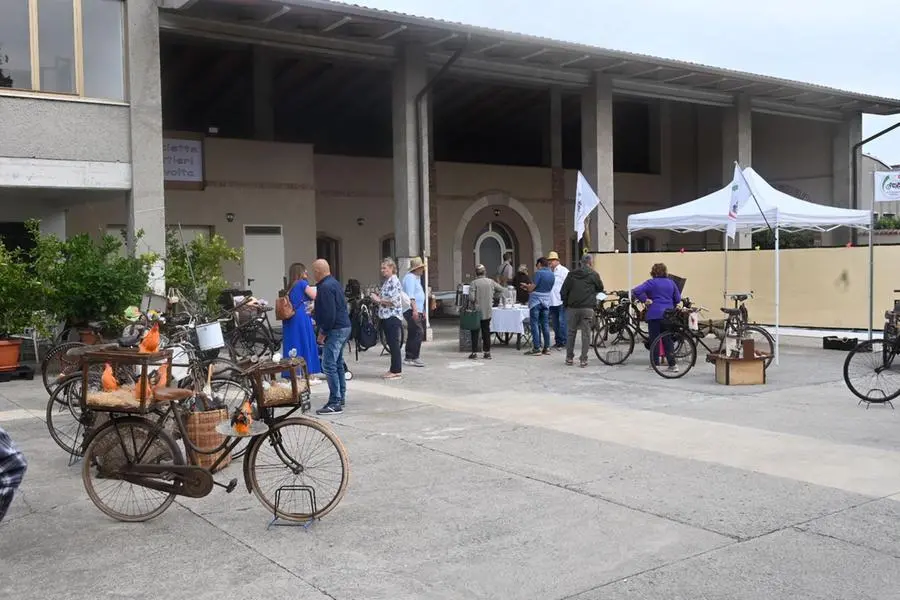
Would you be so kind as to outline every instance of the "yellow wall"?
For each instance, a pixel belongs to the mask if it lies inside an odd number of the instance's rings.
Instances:
[[[826,328],[868,328],[868,247],[840,247],[781,250],[781,325]],[[671,273],[687,279],[684,292],[694,303],[710,308],[710,316],[717,318],[723,305],[724,252],[678,252],[633,254],[633,287],[649,277],[649,269],[655,262],[664,262]],[[755,296],[748,303],[751,321],[773,325],[775,321],[775,252],[770,250],[728,252],[728,290],[733,293],[753,291]],[[874,328],[882,328],[884,311],[893,307],[894,289],[900,289],[900,275],[896,266],[900,263],[900,246],[875,247]],[[607,290],[626,289],[628,285],[628,255],[624,253],[598,255],[596,263]]]

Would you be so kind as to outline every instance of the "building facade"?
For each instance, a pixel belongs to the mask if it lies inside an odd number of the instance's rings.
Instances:
[[[468,277],[478,261],[493,267],[507,249],[526,265],[553,248],[570,261],[575,254],[573,214],[576,172],[581,169],[604,203],[588,224],[591,250],[624,250],[624,224],[629,214],[687,202],[731,181],[734,162],[753,167],[776,187],[819,203],[850,206],[852,146],[861,140],[861,114],[900,112],[900,102],[770,78],[488,30],[317,0],[268,1],[242,4],[213,0],[74,0],[70,1],[8,0],[0,32],[0,232],[13,238],[28,218],[40,218],[43,229],[61,236],[84,232],[125,231],[133,250],[164,252],[166,227],[180,226],[186,236],[216,232],[246,251],[243,264],[229,267],[227,278],[268,298],[276,294],[289,263],[326,257],[340,276],[374,283],[381,257],[428,256],[430,286],[447,291]],[[719,249],[721,235],[653,232],[636,240],[637,250]],[[842,233],[824,235],[824,245],[843,243]],[[161,264],[153,280],[163,287]]]

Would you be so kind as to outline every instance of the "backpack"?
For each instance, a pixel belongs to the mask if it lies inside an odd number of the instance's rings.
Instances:
[[[368,307],[363,305],[360,308],[357,318],[357,329],[355,339],[357,351],[361,350],[365,351],[374,346],[378,343],[378,333]]]

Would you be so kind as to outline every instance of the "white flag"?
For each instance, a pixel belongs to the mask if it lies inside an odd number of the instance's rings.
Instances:
[[[736,232],[738,215],[745,204],[751,198],[752,193],[742,173],[738,164],[735,163],[733,179],[731,186],[731,193],[726,232],[730,240],[734,240]]]
[[[582,239],[585,229],[585,221],[593,210],[600,204],[600,200],[581,172],[579,171],[577,177],[577,181],[575,203],[575,211],[574,224],[578,242]]]

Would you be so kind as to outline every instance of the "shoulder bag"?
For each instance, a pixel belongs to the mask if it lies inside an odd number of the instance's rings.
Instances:
[[[482,315],[481,311],[476,309],[476,289],[474,285],[470,283],[470,295],[467,305],[460,315],[460,329],[469,331],[478,330],[481,325]]]

